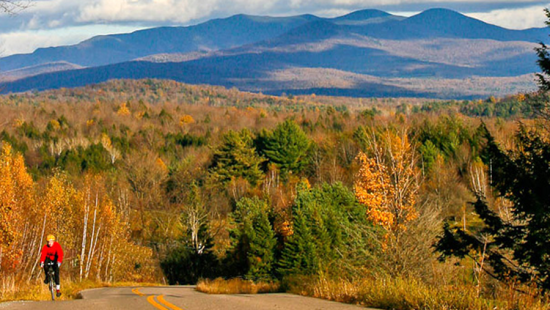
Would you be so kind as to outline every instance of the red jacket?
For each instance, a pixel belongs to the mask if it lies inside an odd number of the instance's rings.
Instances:
[[[63,259],[63,251],[59,243],[55,241],[51,247],[47,244],[42,248],[40,263],[44,263],[47,256],[51,261],[56,262],[62,263]]]

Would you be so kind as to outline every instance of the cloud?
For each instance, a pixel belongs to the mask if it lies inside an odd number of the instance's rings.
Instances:
[[[14,32],[6,34],[0,34],[0,56],[9,55],[17,53],[29,53],[40,47],[44,47],[61,45],[67,41],[72,41],[82,39],[81,36],[60,36],[54,33],[42,32],[27,31],[23,32]]]
[[[184,24],[194,20],[199,20],[215,15],[225,16],[238,13],[267,13],[277,2],[250,0],[234,0],[230,1],[222,0],[203,0],[199,1],[195,0],[98,0],[89,2],[80,6],[78,15],[75,21],[85,23],[96,22],[166,22]]]
[[[540,5],[523,8],[493,10],[488,12],[470,13],[465,15],[482,20],[488,23],[511,29],[524,29],[536,27],[544,27],[547,19],[543,9],[550,7],[550,3],[546,5]]]
[[[498,3],[504,6],[532,6],[528,8],[520,8],[512,10],[503,9],[484,13],[488,10],[478,10],[473,16],[484,19],[490,22],[495,21],[516,27],[523,25],[539,24],[544,15],[536,16],[536,9],[541,7],[539,2],[535,7],[532,0],[509,1],[493,0],[482,2],[471,0],[416,0],[412,1],[402,0],[249,0],[77,0],[34,0],[32,6],[21,12],[16,16],[11,18],[0,14],[0,32],[29,29],[35,30],[42,29],[49,29],[96,24],[110,23],[145,26],[170,25],[186,25],[217,17],[225,17],[239,13],[265,15],[285,15],[309,13],[325,16],[325,14],[334,16],[334,12],[350,12],[354,10],[368,8],[377,8],[395,11],[410,11],[410,6],[437,7],[462,3],[464,7],[471,7],[487,5]],[[531,20],[531,16],[535,18],[535,22]],[[519,10],[520,14],[513,14]]]
[[[40,47],[47,47],[73,44],[84,40],[96,35],[116,33],[124,33],[136,30],[136,27],[120,26],[112,25],[114,26],[103,25],[99,26],[91,25],[90,26],[70,27],[61,29],[49,30],[36,30],[17,31],[8,33],[0,34],[0,56],[6,56],[19,53],[30,53]]]
[[[346,14],[355,10],[369,8],[376,8],[392,12],[407,12],[420,11],[430,7],[447,7],[470,13],[466,15],[509,28],[519,29],[544,26],[545,16],[542,12],[545,5],[537,0],[522,0],[518,1],[492,0],[481,2],[473,0],[288,0],[76,0],[33,0],[33,5],[15,16],[0,14],[0,37],[3,41],[4,55],[13,53],[28,52],[39,46],[54,46],[64,44],[73,44],[98,34],[109,34],[108,30],[133,30],[164,25],[169,26],[195,24],[213,18],[227,17],[239,13],[261,15],[284,16],[309,13],[326,17],[332,17]]]
[[[217,7],[217,0],[202,0],[195,3],[185,0],[181,1],[171,0],[150,0],[146,1],[128,0],[101,0],[94,3],[87,4],[80,8],[80,13],[76,20],[80,22],[95,22],[140,21],[171,22],[184,23],[192,19],[210,15]]]

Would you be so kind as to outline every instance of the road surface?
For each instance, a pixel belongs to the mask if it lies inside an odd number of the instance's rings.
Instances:
[[[359,306],[343,304],[314,298],[280,293],[276,294],[238,295],[211,295],[198,292],[191,286],[172,286],[168,287],[139,287],[105,288],[86,290],[81,293],[82,299],[67,301],[17,302],[0,303],[0,310],[29,310],[48,309],[71,310],[109,310],[114,309],[127,310],[245,310],[249,309],[278,310],[348,310],[368,309]]]

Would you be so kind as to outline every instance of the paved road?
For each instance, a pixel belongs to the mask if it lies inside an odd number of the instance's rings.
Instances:
[[[229,295],[210,295],[198,292],[192,286],[172,286],[168,287],[141,287],[105,288],[82,291],[82,299],[69,301],[56,301],[54,306],[52,301],[40,302],[13,302],[0,304],[0,310],[34,310],[49,308],[63,310],[104,310],[118,309],[123,310],[127,309],[132,310],[244,310],[251,309],[274,310],[349,310],[368,309],[362,307],[323,300],[319,299],[288,294]]]

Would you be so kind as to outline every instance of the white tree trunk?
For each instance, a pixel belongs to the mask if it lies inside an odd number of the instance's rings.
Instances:
[[[83,272],[83,268],[85,261],[85,254],[87,235],[87,228],[89,212],[89,207],[88,203],[90,198],[90,193],[88,190],[88,196],[85,201],[84,210],[83,234],[82,241],[80,260],[80,272],[79,277],[81,282],[82,280]]]
[[[38,248],[38,253],[40,253],[40,249],[43,242],[43,238],[44,236],[47,219],[47,215],[45,213],[44,217],[43,226],[41,234],[40,242],[37,248]],[[30,276],[31,278],[34,273],[37,265],[37,264],[33,264],[33,268]],[[36,278],[38,279],[40,276],[40,272],[38,272]],[[29,280],[30,282],[30,278],[29,277]],[[39,258],[40,260],[40,257]]]
[[[98,204],[99,204],[98,199],[98,195],[96,192],[96,200],[94,210],[94,217],[93,221],[91,238],[87,260],[87,264],[85,274],[85,278],[88,278],[89,272],[89,267],[88,267],[92,258],[93,239],[95,232]]]

